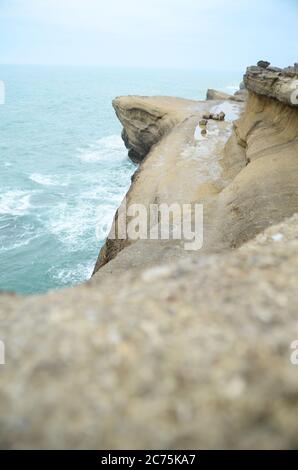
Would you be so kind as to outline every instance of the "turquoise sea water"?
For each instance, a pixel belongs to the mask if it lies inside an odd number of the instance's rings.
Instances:
[[[114,213],[130,184],[130,178],[136,167],[127,159],[127,153],[120,138],[121,128],[114,114],[111,104],[113,97],[124,94],[159,95],[170,95],[203,100],[208,87],[231,91],[241,82],[241,72],[214,72],[77,67],[13,66],[0,66],[0,79],[5,83],[6,101],[0,108],[0,289],[23,293],[42,292],[50,289],[79,283],[90,277],[97,255],[111,224]]]

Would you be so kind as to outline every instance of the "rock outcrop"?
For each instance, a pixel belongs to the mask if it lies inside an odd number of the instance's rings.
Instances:
[[[204,247],[196,252],[185,252],[183,240],[121,240],[108,238],[100,253],[93,278],[84,285],[43,295],[24,297],[2,293],[0,297],[0,339],[5,345],[6,365],[0,365],[0,447],[11,449],[129,449],[133,448],[166,449],[220,448],[295,449],[298,445],[298,388],[295,343],[298,339],[298,215],[294,215],[298,210],[298,109],[288,92],[295,80],[295,67],[280,72],[263,63],[263,67],[249,68],[244,78],[248,96],[246,104],[232,100],[198,102],[171,98],[119,97],[113,102],[116,112],[124,127],[123,137],[133,159],[140,163],[125,201],[127,205],[141,203],[147,208],[153,203],[201,203],[204,207]],[[210,120],[200,126],[203,116],[225,112],[225,121]],[[123,202],[116,214],[112,231],[116,226]]]
[[[122,138],[129,151],[129,156],[135,163],[140,163],[149,152],[151,148],[179,122],[185,118],[189,114],[186,110],[186,101],[188,107],[196,107],[198,103],[178,98],[170,97],[141,97],[137,96],[133,97],[118,97],[113,100],[113,106],[117,116],[123,126]]]
[[[273,68],[265,68],[257,66],[248,67],[248,69],[244,77],[244,81],[247,88],[255,93],[255,94],[260,95],[277,100],[291,107],[298,107],[298,67],[289,67],[285,69]]]

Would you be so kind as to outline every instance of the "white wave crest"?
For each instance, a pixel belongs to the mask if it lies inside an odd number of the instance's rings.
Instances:
[[[10,190],[0,195],[0,214],[9,214],[18,216],[27,213],[31,206],[30,200],[33,192],[24,191],[20,190]]]
[[[82,200],[72,207],[65,203],[59,205],[52,210],[47,224],[47,228],[51,234],[58,238],[60,242],[67,246],[67,251],[75,251],[83,249],[88,249],[93,242],[98,241],[103,241],[110,229],[115,212],[121,201],[123,195],[119,195],[117,202],[112,202],[105,204],[95,205],[93,200]]]
[[[60,180],[58,177],[51,175],[45,175],[38,173],[34,173],[29,176],[29,179],[41,185],[48,186],[67,186],[67,181],[61,181],[61,177]]]
[[[118,160],[124,160],[127,156],[127,152],[124,146],[122,139],[119,135],[112,135],[100,139],[90,146],[88,150],[85,149],[80,151],[79,157],[81,161],[86,162],[97,162],[101,161]]]
[[[78,284],[87,280],[91,277],[94,266],[94,262],[86,264],[81,263],[76,266],[72,268],[65,268],[61,269],[53,268],[49,270],[49,272],[53,279],[57,281],[63,285],[73,285]]]

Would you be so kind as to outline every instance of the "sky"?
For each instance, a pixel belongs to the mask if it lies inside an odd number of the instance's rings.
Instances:
[[[213,70],[243,70],[247,65],[256,63],[260,59],[266,59],[278,66],[284,66],[298,62],[298,0],[35,0],[0,0],[0,63],[9,64],[102,65],[106,66],[187,68]]]

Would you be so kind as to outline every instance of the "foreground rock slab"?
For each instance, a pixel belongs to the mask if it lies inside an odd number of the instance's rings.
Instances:
[[[163,449],[220,448],[297,448],[298,444],[298,368],[291,364],[291,343],[298,338],[298,305],[297,286],[298,264],[298,216],[270,229],[239,249],[227,254],[206,256],[192,261],[182,261],[105,279],[100,286],[92,284],[43,296],[26,298],[0,296],[1,335],[6,345],[6,365],[0,369],[0,442],[2,448],[93,448],[100,449],[159,448]]]

